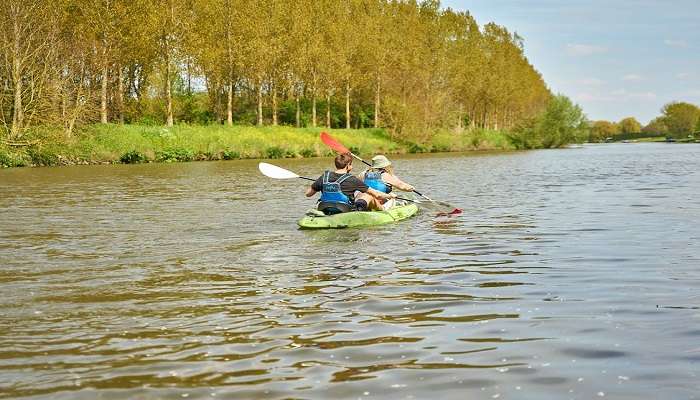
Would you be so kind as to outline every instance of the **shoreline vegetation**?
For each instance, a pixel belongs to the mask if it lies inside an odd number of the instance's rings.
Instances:
[[[329,155],[315,144],[320,129],[332,131],[362,152],[411,153],[484,149],[526,149],[562,147],[570,143],[604,141],[614,133],[641,135],[642,126],[631,117],[617,124],[603,121],[590,124],[580,107],[564,95],[552,93],[538,70],[526,59],[524,38],[495,23],[479,24],[472,14],[443,7],[439,1],[356,0],[323,2],[312,0],[117,0],[97,3],[91,0],[21,0],[0,8],[0,131],[0,166],[6,166],[295,157]],[[669,103],[662,111],[664,115],[644,128],[644,134],[666,133],[684,138],[700,125],[700,109],[688,103]]]
[[[428,142],[418,143],[391,138],[385,129],[356,129],[296,128],[284,126],[268,127],[212,125],[176,125],[172,127],[137,125],[95,124],[82,129],[69,140],[35,140],[34,144],[27,146],[0,146],[0,167],[44,166],[163,162],[208,161],[222,160],[253,159],[304,158],[331,156],[336,154],[319,140],[319,132],[327,131],[342,141],[356,154],[399,154],[470,151],[475,150],[516,150],[512,137],[506,131],[476,130],[456,134],[442,131],[432,135]]]
[[[442,7],[439,1],[354,0],[323,2],[312,0],[117,0],[99,3],[89,0],[21,0],[0,8],[0,54],[0,145],[5,165],[51,165],[69,163],[133,161],[162,161],[327,154],[312,145],[304,132],[323,128],[345,129],[349,146],[366,146],[389,152],[445,151],[478,148],[523,148],[558,147],[572,140],[569,128],[544,135],[538,132],[551,126],[550,110],[577,129],[584,117],[580,109],[563,96],[551,93],[542,76],[525,56],[523,37],[495,23],[480,24],[469,12]],[[387,139],[378,138],[370,129],[379,129]],[[554,110],[551,105],[563,106],[569,110]]]

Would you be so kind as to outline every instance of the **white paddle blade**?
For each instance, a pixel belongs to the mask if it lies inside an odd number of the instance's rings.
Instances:
[[[289,179],[298,178],[298,175],[290,171],[274,165],[262,162],[260,162],[258,166],[261,173],[264,175],[274,179]]]

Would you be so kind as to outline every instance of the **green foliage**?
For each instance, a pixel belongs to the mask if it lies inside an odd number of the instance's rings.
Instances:
[[[311,158],[316,156],[317,154],[315,150],[311,148],[304,148],[298,153],[304,158]]]
[[[221,154],[221,158],[224,160],[232,160],[241,158],[241,157],[240,153],[234,150],[223,150]]]
[[[631,134],[640,133],[642,129],[641,125],[634,117],[629,117],[624,119],[619,122],[619,129],[620,133],[625,134]]]
[[[561,147],[569,143],[581,143],[589,136],[589,128],[584,114],[579,106],[574,104],[566,96],[558,95],[551,98],[544,112],[516,128],[511,136],[511,140],[516,147],[525,149],[538,148],[554,148]]]
[[[143,154],[135,150],[131,150],[120,157],[120,162],[126,164],[133,164],[147,162],[148,158]]]
[[[590,132],[588,140],[590,142],[605,142],[608,138],[612,138],[619,133],[620,129],[617,123],[601,120],[599,121],[595,121],[591,124],[590,128]]]
[[[286,151],[280,147],[278,146],[271,146],[273,147],[268,147],[266,150],[266,154],[267,158],[274,159],[284,158]]]
[[[643,133],[648,134],[652,134],[660,136],[666,136],[669,132],[668,128],[665,123],[663,117],[658,117],[648,123],[642,130]]]
[[[27,165],[27,164],[23,157],[21,153],[14,153],[10,151],[0,148],[0,168],[11,167],[22,167]]]
[[[54,166],[59,164],[59,159],[57,154],[53,152],[49,149],[36,147],[31,147],[26,150],[26,153],[29,158],[32,165],[39,166]]]
[[[195,160],[195,153],[193,150],[182,148],[174,148],[156,152],[156,161],[163,162],[182,162],[191,161]]]
[[[504,130],[541,112],[551,94],[540,74],[525,57],[522,37],[492,22],[481,27],[472,15],[442,7],[438,1],[387,1],[381,0],[318,2],[313,0],[250,1],[246,0],[207,0],[59,1],[38,0],[18,3],[16,8],[0,8],[0,20],[17,22],[16,30],[26,35],[21,46],[0,46],[0,71],[12,70],[11,60],[20,60],[24,86],[18,87],[14,79],[6,80],[5,95],[22,92],[25,124],[11,133],[46,124],[78,130],[100,121],[153,126],[179,124],[219,124],[230,119],[238,125],[269,125],[274,119],[281,125],[306,127],[326,124],[326,107],[329,111],[329,127],[365,128],[376,124],[391,129],[396,139],[428,144],[434,134],[468,122],[471,129]],[[0,110],[3,121],[14,121],[17,111],[7,103]],[[286,156],[299,154],[299,146],[280,145]],[[252,148],[240,150],[242,157],[266,155]],[[312,101],[316,106],[317,124],[311,120]],[[196,154],[216,154],[214,150],[201,148]],[[134,149],[118,148],[119,156]],[[301,112],[297,118],[297,98]]]
[[[409,143],[408,144],[408,152],[412,154],[419,153],[424,153],[428,151],[428,148],[424,146],[417,143],[411,142]]]
[[[673,102],[667,104],[662,108],[663,118],[663,122],[668,129],[670,135],[677,138],[683,138],[693,134],[700,120],[700,109],[693,104],[681,102]]]

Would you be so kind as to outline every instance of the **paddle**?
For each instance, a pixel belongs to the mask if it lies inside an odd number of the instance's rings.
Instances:
[[[329,147],[337,152],[342,154],[347,153],[358,160],[371,167],[371,164],[366,161],[360,157],[351,152],[350,150],[335,139],[325,132],[321,132],[320,137],[323,143]],[[429,201],[451,209],[451,211],[445,214],[453,215],[462,213],[462,210],[458,208],[452,206],[447,203],[434,201],[434,200],[414,189],[413,192],[424,198]]]
[[[298,178],[311,181],[315,181],[316,179],[300,176],[291,171],[282,168],[268,163],[260,162],[258,166],[260,172],[264,175],[274,179],[293,179]]]
[[[317,180],[312,178],[301,176],[293,172],[277,166],[268,163],[260,162],[258,166],[260,172],[264,175],[274,179],[293,179],[297,178],[311,181],[315,181]],[[402,200],[414,203],[418,203],[417,201],[405,198],[396,197],[396,199]]]

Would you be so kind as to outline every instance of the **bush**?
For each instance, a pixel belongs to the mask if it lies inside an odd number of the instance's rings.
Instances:
[[[276,146],[272,146],[274,147],[268,147],[266,150],[267,158],[273,159],[284,158],[286,154],[285,150],[280,147]]]
[[[163,162],[174,162],[193,161],[195,158],[195,153],[190,150],[179,148],[174,149],[168,149],[161,151],[156,152],[156,161]]]
[[[408,152],[413,154],[418,153],[423,153],[427,152],[427,148],[423,146],[412,142],[408,144]]]
[[[314,157],[316,156],[316,152],[314,149],[304,148],[298,153],[304,158],[309,158]]]
[[[236,151],[232,150],[226,150],[222,152],[222,159],[225,160],[229,160],[240,159],[241,157],[240,153]]]
[[[143,154],[135,150],[133,150],[123,154],[120,158],[120,162],[126,164],[134,164],[146,162],[148,161],[147,157]]]
[[[563,95],[558,95],[551,98],[546,108],[541,114],[517,127],[509,137],[514,146],[521,149],[544,148],[558,148],[570,143],[580,143],[589,137],[589,126],[580,107],[572,103],[570,99]]]
[[[48,151],[36,148],[28,148],[27,152],[32,164],[38,166],[51,166],[58,165],[59,160],[56,154]]]
[[[13,167],[15,166],[14,159],[10,154],[0,150],[0,167]]]

